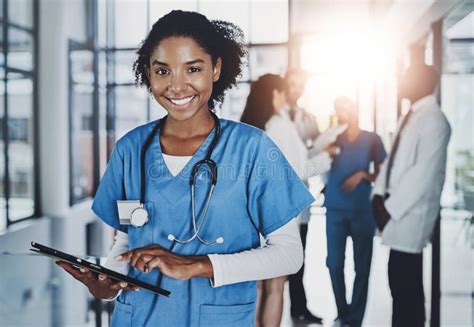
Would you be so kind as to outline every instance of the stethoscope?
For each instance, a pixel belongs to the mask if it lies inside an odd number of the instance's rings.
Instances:
[[[219,237],[213,241],[205,241],[199,234],[206,219],[207,213],[210,203],[217,181],[217,164],[211,158],[212,153],[220,136],[221,129],[220,122],[217,116],[211,110],[211,114],[214,120],[215,135],[213,137],[205,158],[197,162],[193,167],[190,180],[191,192],[191,201],[192,223],[194,234],[188,239],[181,240],[171,233],[168,236],[168,240],[183,244],[189,243],[197,238],[204,245],[220,244],[224,242],[224,237]],[[133,210],[130,217],[130,223],[136,227],[142,227],[148,222],[149,216],[148,212],[144,206],[145,200],[145,174],[146,176],[145,159],[146,151],[151,144],[158,131],[163,127],[167,116],[165,116],[154,128],[146,140],[141,150],[141,185],[140,206]],[[211,186],[208,192],[204,209],[198,224],[195,212],[195,186],[196,176],[202,167],[207,167],[211,175]]]

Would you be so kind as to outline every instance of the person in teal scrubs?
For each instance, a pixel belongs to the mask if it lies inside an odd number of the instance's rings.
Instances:
[[[158,296],[151,292],[129,288],[88,272],[81,274],[65,263],[59,263],[62,267],[87,286],[92,294],[98,298],[109,299],[123,289],[116,300],[111,326],[253,326],[255,315],[256,281],[251,278],[217,287],[213,283],[214,273],[210,255],[229,256],[242,255],[260,249],[260,235],[266,236],[287,226],[298,214],[312,203],[314,199],[274,143],[259,129],[237,122],[215,118],[214,106],[223,100],[225,91],[236,84],[236,78],[241,73],[242,59],[245,54],[241,30],[233,24],[221,21],[210,21],[204,16],[195,12],[172,11],[157,21],[137,51],[138,57],[134,65],[137,84],[146,86],[155,99],[167,112],[166,118],[137,127],[118,140],[95,196],[92,209],[105,223],[122,232],[127,233],[129,250],[119,257],[130,262],[129,276],[171,291],[170,297]],[[217,165],[217,182],[208,207],[206,219],[198,233],[203,240],[221,240],[208,246],[196,238],[184,245],[174,239],[187,240],[195,234],[191,218],[193,209],[190,181],[194,165],[205,157],[214,145],[211,158]],[[145,183],[146,189],[143,204],[149,215],[148,222],[141,227],[121,224],[117,207],[118,200],[137,200],[141,198],[141,155],[143,146],[155,127],[158,132],[152,137],[144,159]],[[210,184],[209,172],[203,168],[196,178],[195,199],[195,212],[199,218],[205,209]],[[190,160],[178,175],[174,176],[167,167],[163,155],[190,156]],[[246,272],[253,269],[250,263],[245,263],[234,270]],[[293,267],[296,272],[302,264],[302,249],[301,262],[297,260]],[[214,143],[217,129],[220,124],[220,134]]]
[[[325,198],[325,205],[327,209],[326,220],[327,248],[327,266],[329,270],[337,307],[339,325],[357,327],[361,326],[367,300],[368,284],[372,256],[373,238],[375,227],[370,200],[372,184],[378,174],[380,166],[386,157],[386,153],[382,141],[376,133],[359,129],[358,112],[357,107],[353,101],[345,97],[337,97],[334,104],[339,124],[348,124],[348,129],[336,139],[335,145],[341,149],[341,153],[333,161],[326,185]],[[344,267],[346,244],[347,237],[351,237],[353,246],[355,277],[351,304],[347,304],[344,274]],[[373,164],[373,171],[369,170]]]

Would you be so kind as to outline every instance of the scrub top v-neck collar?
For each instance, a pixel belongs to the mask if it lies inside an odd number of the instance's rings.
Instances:
[[[175,176],[170,172],[164,160],[160,140],[160,134],[161,128],[159,128],[147,153],[147,170],[148,172],[150,163],[148,155],[153,154],[151,165],[155,164],[158,167],[162,167],[155,173],[151,172],[149,173],[156,176],[156,178],[152,178],[153,182],[152,188],[156,190],[170,203],[176,205],[185,195],[190,193],[190,188],[189,188],[192,169],[197,162],[205,158],[206,152],[216,132],[216,128],[214,127],[188,162],[180,172]]]

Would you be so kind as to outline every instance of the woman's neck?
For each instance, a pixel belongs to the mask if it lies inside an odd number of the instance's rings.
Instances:
[[[185,120],[177,120],[172,117],[168,115],[162,133],[162,135],[174,137],[182,139],[190,138],[201,135],[208,135],[214,126],[214,120],[211,113],[208,108],[204,108],[199,110],[195,115]]]

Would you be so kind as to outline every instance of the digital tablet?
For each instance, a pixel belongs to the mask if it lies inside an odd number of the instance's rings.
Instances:
[[[155,293],[161,295],[168,297],[172,293],[168,291],[161,288],[130,277],[119,273],[101,266],[77,257],[57,250],[43,245],[35,242],[31,242],[32,249],[29,250],[55,259],[67,262],[78,268],[81,267],[86,268],[94,272],[103,274],[114,280],[127,282],[129,284]]]

